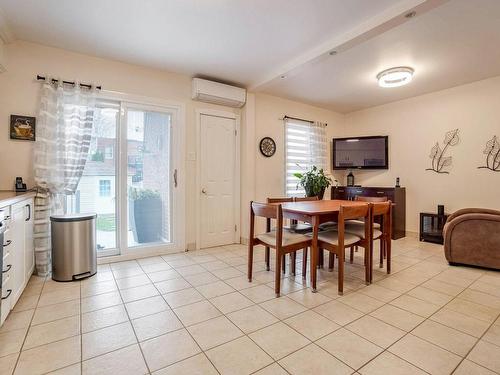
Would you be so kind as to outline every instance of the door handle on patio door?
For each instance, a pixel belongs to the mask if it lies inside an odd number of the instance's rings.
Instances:
[[[174,172],[173,176],[174,180],[174,186],[176,189],[178,184],[177,181],[177,169],[175,169]]]

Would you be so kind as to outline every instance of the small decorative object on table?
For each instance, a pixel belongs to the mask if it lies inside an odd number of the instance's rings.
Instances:
[[[329,177],[325,176],[323,169],[319,169],[314,165],[310,170],[304,173],[294,173],[294,176],[300,180],[297,186],[302,186],[305,190],[307,197],[318,196],[319,200],[323,199],[325,189],[331,185],[332,181]]]
[[[352,172],[353,171],[349,171],[349,174],[347,176],[347,186],[354,186],[354,176]]]
[[[440,244],[444,244],[443,233],[443,228],[449,215],[444,213],[444,206],[439,206],[438,211],[441,211],[441,207],[443,214],[435,213],[420,213],[420,241],[426,241]]]
[[[35,132],[36,118],[27,116],[17,115],[10,115],[10,139],[17,140],[22,140],[35,141]]]
[[[400,187],[400,179],[398,176],[396,179],[396,183],[395,187]]]

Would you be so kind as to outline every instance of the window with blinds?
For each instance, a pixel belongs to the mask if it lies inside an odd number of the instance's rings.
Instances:
[[[308,170],[314,165],[320,168],[326,169],[328,153],[327,150],[327,143],[325,124],[319,123],[314,123],[292,119],[285,119],[285,194],[290,197],[297,196],[304,196],[305,192],[303,188],[297,185],[299,181],[293,174],[298,172],[302,173]]]

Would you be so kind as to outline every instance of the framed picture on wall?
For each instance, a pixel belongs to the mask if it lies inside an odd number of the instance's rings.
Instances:
[[[10,139],[16,140],[20,140],[35,141],[36,118],[34,117],[18,115],[10,115]]]

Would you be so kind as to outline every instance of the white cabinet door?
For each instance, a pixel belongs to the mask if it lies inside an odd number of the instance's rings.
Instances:
[[[12,304],[16,303],[22,292],[25,284],[25,220],[26,218],[24,205],[14,205],[12,211],[12,219],[11,223],[12,239],[11,247],[12,267]]]
[[[26,203],[24,207],[25,213],[24,229],[25,239],[25,282],[28,282],[34,270],[34,236],[33,238],[34,230],[34,205],[33,198],[24,202]]]
[[[0,326],[2,325],[10,311],[13,305],[12,274],[12,272],[6,272],[1,275],[3,280],[2,285],[2,298],[0,302],[1,303]]]

